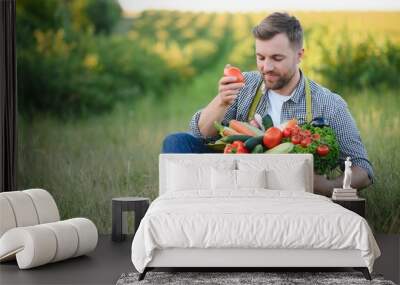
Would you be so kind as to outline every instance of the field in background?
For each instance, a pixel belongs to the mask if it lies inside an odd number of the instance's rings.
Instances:
[[[94,221],[102,233],[109,233],[111,228],[111,198],[119,196],[145,196],[155,199],[158,189],[158,157],[163,137],[171,132],[187,130],[189,120],[194,112],[208,103],[216,94],[218,80],[226,63],[237,65],[244,70],[254,68],[253,42],[250,30],[266,14],[217,14],[147,11],[130,20],[125,19],[119,30],[109,39],[116,51],[109,51],[106,39],[102,38],[103,48],[91,50],[82,57],[85,70],[94,76],[119,76],[118,81],[125,75],[127,82],[121,82],[121,86],[129,86],[121,100],[116,100],[106,112],[93,111],[83,118],[61,119],[50,113],[37,113],[28,119],[24,115],[19,118],[18,181],[20,189],[37,187],[48,189],[57,201],[63,218],[86,216]],[[305,26],[307,55],[301,67],[309,77],[324,83],[334,90],[339,90],[346,99],[359,128],[375,171],[376,183],[362,194],[368,199],[368,220],[377,232],[400,233],[400,179],[396,172],[400,167],[400,158],[398,153],[400,133],[399,122],[400,93],[396,87],[389,88],[399,75],[398,56],[391,53],[398,50],[400,43],[400,29],[396,23],[400,13],[295,13]],[[146,65],[146,57],[158,58],[163,73],[158,73],[157,65],[150,62]],[[377,75],[385,79],[386,86],[374,86]],[[113,97],[113,92],[120,93],[117,85],[105,93]],[[357,66],[366,62],[368,66],[357,71]],[[37,41],[38,47],[47,47],[43,42]],[[139,56],[143,57],[140,62],[132,59]],[[138,88],[132,90],[129,82]],[[147,54],[139,54],[142,49]],[[387,45],[387,39],[393,46]]]

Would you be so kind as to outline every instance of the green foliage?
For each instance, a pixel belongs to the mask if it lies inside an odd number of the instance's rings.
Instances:
[[[342,44],[335,46],[323,46],[322,53],[322,63],[320,67],[315,67],[316,71],[322,75],[330,89],[342,91],[351,88],[355,89],[366,88],[370,88],[375,89],[383,87],[390,88],[396,88],[400,87],[400,46],[387,41],[383,45],[379,45],[370,38],[356,45],[352,44],[351,41],[344,36]]]
[[[165,95],[164,90],[181,79],[178,73],[170,70],[162,60],[158,57],[150,55],[148,51],[137,46],[130,40],[125,37],[115,37],[111,39],[100,37],[93,38],[87,37],[85,43],[71,50],[63,41],[59,42],[56,35],[52,45],[60,45],[65,47],[64,53],[50,48],[43,53],[35,50],[31,51],[22,50],[18,56],[18,77],[21,82],[18,86],[19,100],[19,109],[25,116],[32,116],[36,111],[47,112],[60,117],[65,117],[71,115],[89,115],[94,112],[99,112],[110,110],[116,102],[123,100],[132,100],[146,93],[155,93]]]
[[[121,8],[118,4],[116,0],[89,0],[85,10],[87,16],[89,20],[94,26],[95,33],[99,33],[110,34],[113,28],[117,23],[120,19],[121,15]]]
[[[33,22],[28,30],[17,31],[22,38],[26,32],[32,40],[18,44],[18,80],[19,108],[24,116],[31,116],[36,112],[47,112],[59,117],[87,115],[109,110],[120,100],[135,100],[142,94],[157,94],[157,96],[166,96],[171,87],[191,79],[196,73],[209,67],[216,60],[225,44],[217,46],[212,40],[194,38],[183,47],[178,41],[172,40],[159,41],[147,36],[146,26],[138,30],[143,37],[133,36],[125,34],[106,36],[119,17],[120,10],[113,1],[60,1],[58,5],[49,6],[48,11],[44,16],[57,19],[53,25],[47,26]],[[194,18],[200,19],[195,30],[190,30],[189,36],[198,34],[205,35],[208,25],[215,18],[202,14]],[[21,24],[37,16],[35,10],[29,10],[31,2],[21,2]],[[170,14],[176,16],[176,12],[162,14],[161,20],[166,29],[153,34],[158,37],[165,37],[169,32]],[[194,17],[188,16],[187,23]],[[53,16],[51,12],[59,16]],[[174,31],[178,33],[175,26]]]
[[[38,29],[42,30],[57,29],[62,26],[62,20],[57,12],[59,7],[59,1],[37,0],[38,1],[24,0],[18,0],[16,3],[16,31],[17,49],[32,47],[34,42],[34,31]]]

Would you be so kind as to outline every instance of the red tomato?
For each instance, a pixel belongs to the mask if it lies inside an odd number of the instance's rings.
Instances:
[[[294,135],[298,135],[300,132],[300,127],[296,126],[292,128],[291,131],[291,135],[293,136]]]
[[[233,148],[231,144],[227,144],[224,149],[224,154],[234,153],[232,152],[233,150]]]
[[[301,140],[301,139],[300,135],[295,134],[295,135],[292,136],[291,141],[292,143],[296,145],[296,144],[300,144]]]
[[[244,142],[237,140],[233,142],[232,145],[233,147],[244,146]]]
[[[248,149],[245,147],[244,142],[240,141],[234,141],[232,144],[233,150],[234,148],[235,153],[249,153]]]
[[[329,147],[326,145],[321,145],[317,147],[317,154],[320,156],[326,156],[329,152]]]
[[[301,142],[301,146],[305,148],[306,147],[308,147],[311,143],[311,138],[309,137],[304,138]]]
[[[304,134],[306,137],[310,137],[311,135],[311,131],[309,130],[304,130]]]
[[[285,128],[282,133],[284,135],[282,136],[286,138],[291,136],[291,129],[289,128]]]
[[[244,82],[244,78],[239,68],[235,67],[228,67],[224,69],[224,75],[227,76],[232,76],[237,78],[236,83],[242,83]]]
[[[243,145],[237,147],[237,152],[238,154],[243,153],[249,153],[248,149]]]
[[[275,127],[270,127],[265,133],[263,139],[263,144],[268,148],[272,148],[280,144],[282,139],[282,133],[280,129]]]
[[[317,133],[314,134],[310,137],[314,140],[319,140],[320,139],[320,135]]]

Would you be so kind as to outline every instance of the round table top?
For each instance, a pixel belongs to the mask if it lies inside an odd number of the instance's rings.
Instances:
[[[117,198],[112,198],[112,201],[124,202],[128,202],[145,201],[150,201],[150,199],[149,198],[141,197],[115,197]]]

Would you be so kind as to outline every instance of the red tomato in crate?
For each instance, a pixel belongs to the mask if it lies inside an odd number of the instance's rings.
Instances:
[[[321,156],[326,156],[329,152],[329,147],[326,145],[321,145],[317,147],[317,151],[316,149],[318,155]]]
[[[296,145],[296,144],[300,144],[301,142],[301,136],[296,134],[292,136],[291,141],[292,143]]]
[[[291,129],[289,128],[285,128],[282,133],[284,135],[282,136],[286,138],[291,136]]]
[[[243,83],[244,81],[244,77],[241,72],[239,68],[235,67],[226,67],[224,70],[224,75],[227,76],[232,76],[237,78],[236,83]]]
[[[300,127],[298,126],[293,126],[295,127],[291,128],[291,135],[293,136],[294,135],[298,135],[300,132]]]
[[[263,144],[269,149],[274,147],[280,144],[282,139],[282,131],[278,128],[274,127],[270,127],[265,133],[263,139]]]
[[[320,139],[320,135],[317,133],[313,134],[312,134],[311,138],[314,140],[319,140]]]
[[[301,141],[301,146],[305,148],[309,146],[310,145],[312,141],[310,137],[307,137],[302,140]]]

